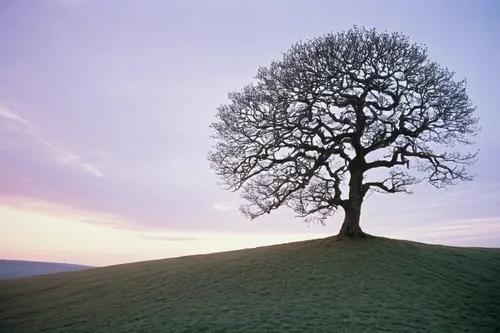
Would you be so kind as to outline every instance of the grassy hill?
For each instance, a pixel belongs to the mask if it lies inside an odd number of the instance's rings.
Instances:
[[[60,263],[44,262],[27,261],[13,260],[0,260],[0,279],[12,278],[55,273],[69,271],[73,271],[91,268],[90,266],[77,265],[73,264]]]
[[[0,281],[0,332],[376,332],[383,331],[406,332],[500,332],[500,249],[457,248],[383,239],[373,239],[350,241],[335,241],[323,239],[238,251],[144,262],[49,275]]]

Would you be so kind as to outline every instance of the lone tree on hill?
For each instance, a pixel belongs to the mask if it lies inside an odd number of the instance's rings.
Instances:
[[[468,146],[478,130],[478,118],[474,117],[475,108],[466,91],[466,80],[455,81],[453,72],[428,59],[425,47],[411,43],[407,37],[398,33],[389,34],[355,27],[348,31],[331,34],[296,44],[284,54],[281,61],[273,61],[269,67],[260,68],[253,84],[244,87],[241,92],[229,93],[230,103],[217,108],[217,121],[211,125],[216,144],[208,155],[211,166],[227,188],[236,191],[242,189],[242,197],[250,203],[239,208],[243,214],[252,219],[285,205],[290,207],[301,217],[322,223],[340,207],[345,211],[345,218],[338,237],[366,237],[359,225],[363,200],[369,192],[393,193],[402,192],[411,193],[411,186],[425,180],[431,185],[440,188],[473,178],[465,168],[475,162],[477,154],[453,149],[460,145]]]

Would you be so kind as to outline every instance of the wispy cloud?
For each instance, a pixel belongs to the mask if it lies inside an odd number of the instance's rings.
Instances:
[[[212,209],[216,211],[224,212],[233,211],[237,211],[239,206],[238,206],[237,202],[233,201],[230,201],[226,202],[222,202],[213,204]]]
[[[31,124],[26,120],[8,109],[6,107],[0,106],[0,117],[2,117],[5,119],[16,122],[20,123],[26,126],[30,126]]]
[[[201,240],[200,239],[195,237],[181,236],[171,236],[151,235],[144,235],[140,234],[139,237],[146,240],[160,241],[173,242],[197,241]]]
[[[0,202],[0,206],[9,207],[19,211],[67,219],[94,224],[104,225],[121,229],[139,230],[143,229],[138,224],[129,218],[115,213],[92,211],[87,209],[83,209],[58,202],[52,202],[34,198],[13,196],[3,198]]]
[[[20,116],[11,109],[4,106],[0,106],[0,116],[6,120],[22,126],[19,128],[14,129],[11,127],[7,126],[7,130],[13,131],[24,136],[25,137],[31,139],[31,145],[40,147],[40,149],[44,149],[47,154],[44,156],[50,156],[54,162],[65,166],[74,168],[97,177],[105,177],[105,171],[103,166],[91,163],[84,158],[74,152],[69,150],[62,143],[46,138],[41,129],[36,126],[25,118]]]
[[[79,156],[74,153],[66,151],[59,151],[56,156],[56,161],[61,164],[80,169],[84,172],[99,177],[104,177],[104,170],[102,167],[86,162]]]
[[[409,238],[421,241],[443,243],[453,243],[456,241],[467,239],[485,239],[495,235],[498,245],[500,245],[500,216],[491,216],[493,217],[461,219],[439,220],[434,222],[429,221],[424,225],[415,225],[411,226],[405,225],[400,227],[392,225],[373,227],[373,231],[377,234],[398,238]]]

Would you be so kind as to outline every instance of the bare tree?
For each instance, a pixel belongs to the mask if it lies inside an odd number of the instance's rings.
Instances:
[[[477,153],[460,151],[460,147],[471,145],[471,139],[478,131],[478,118],[474,117],[475,108],[466,91],[466,80],[456,81],[453,72],[428,59],[425,47],[411,43],[407,37],[399,33],[389,34],[355,27],[348,31],[331,34],[296,44],[284,54],[282,60],[272,62],[270,66],[259,69],[255,82],[228,96],[231,103],[218,107],[217,121],[211,125],[216,144],[208,155],[211,166],[227,188],[234,191],[242,190],[242,197],[250,203],[240,208],[244,215],[253,219],[286,204],[301,217],[322,223],[340,207],[345,211],[345,218],[338,237],[366,237],[359,225],[362,204],[367,193],[374,191],[384,193],[411,192],[411,186],[425,180],[432,185],[439,188],[474,178],[465,168],[475,162]]]

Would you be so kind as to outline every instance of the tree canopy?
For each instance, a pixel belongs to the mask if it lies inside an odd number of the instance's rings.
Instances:
[[[248,203],[240,208],[243,214],[252,219],[285,205],[291,208],[301,217],[322,223],[339,208],[343,208],[346,214],[340,235],[351,237],[364,236],[359,224],[363,198],[370,192],[392,193],[411,192],[413,185],[424,181],[438,188],[473,179],[466,168],[476,160],[477,153],[465,150],[478,130],[478,118],[474,116],[475,108],[467,93],[465,80],[454,80],[455,73],[428,58],[426,48],[411,42],[402,33],[389,33],[355,27],[347,31],[329,34],[310,40],[297,42],[279,60],[259,69],[254,81],[239,91],[229,93],[229,103],[218,107],[217,120],[211,126],[216,143],[208,157],[211,167],[228,190],[240,191]]]

